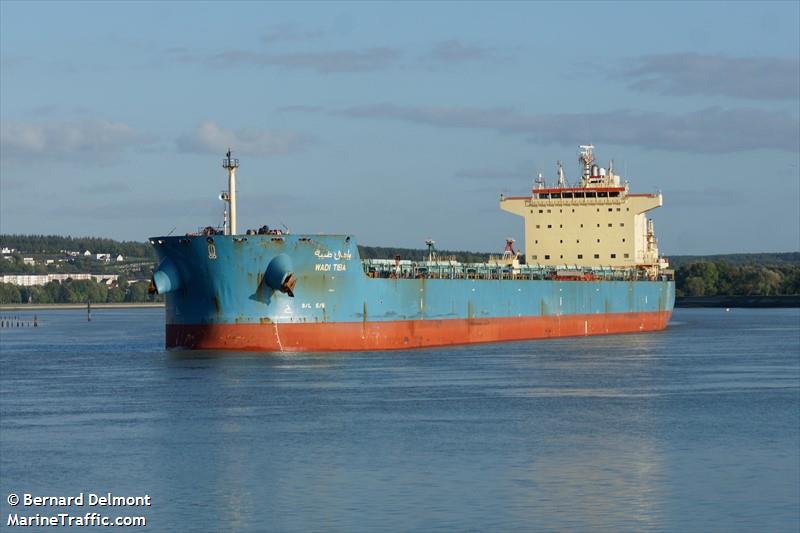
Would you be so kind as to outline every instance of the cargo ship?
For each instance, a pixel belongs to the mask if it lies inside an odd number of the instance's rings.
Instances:
[[[662,205],[662,193],[632,194],[610,164],[601,168],[595,161],[592,145],[580,146],[579,160],[582,173],[575,184],[567,184],[560,161],[555,182],[549,186],[540,174],[528,195],[511,197],[500,195],[499,208],[524,218],[524,250],[514,250],[514,239],[507,239],[504,252],[483,263],[466,263],[439,254],[430,240],[426,259],[415,261],[405,258],[361,259],[355,236],[342,234],[295,234],[266,227],[241,233],[237,229],[236,176],[239,164],[229,150],[222,164],[228,175],[228,189],[219,195],[225,206],[222,227],[210,227],[180,236],[151,237],[159,261],[150,283],[151,292],[166,295],[166,346],[170,348],[263,351],[267,352],[388,350],[575,336],[656,331],[666,328],[674,306],[674,278],[666,259],[660,257],[652,223],[645,213]]]

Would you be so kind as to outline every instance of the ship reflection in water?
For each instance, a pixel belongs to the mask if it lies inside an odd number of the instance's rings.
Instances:
[[[545,530],[798,531],[800,484],[798,412],[800,397],[800,310],[686,310],[678,309],[671,327],[660,333],[550,340],[396,352],[272,355],[251,353],[163,352],[163,310],[98,311],[90,324],[78,312],[42,312],[43,328],[2,332],[0,423],[2,490],[71,495],[81,490],[150,495],[154,504],[144,511],[150,529],[161,531]]]

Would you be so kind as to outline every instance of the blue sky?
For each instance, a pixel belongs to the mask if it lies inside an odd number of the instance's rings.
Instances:
[[[498,210],[498,193],[526,194],[539,171],[553,182],[556,159],[564,160],[568,179],[578,178],[577,144],[594,143],[600,161],[611,159],[635,192],[663,191],[665,206],[652,213],[664,255],[799,250],[800,238],[800,2],[455,3],[14,2],[0,1],[0,232],[90,235],[134,240],[221,223],[223,205],[216,197],[227,181],[219,162],[230,144],[239,160],[239,228],[286,225],[293,231],[354,233],[361,244],[419,247],[432,237],[442,249],[501,250],[507,235],[522,241],[522,219]]]

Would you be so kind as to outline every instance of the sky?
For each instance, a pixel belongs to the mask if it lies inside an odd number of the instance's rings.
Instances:
[[[550,184],[556,180],[556,160],[563,160],[568,181],[578,179],[577,145],[592,143],[600,163],[610,160],[634,192],[663,192],[664,206],[651,213],[664,255],[800,251],[800,2],[441,2],[291,2],[0,2],[0,7],[0,232],[96,236],[134,241],[221,224],[224,205],[217,196],[228,184],[221,161],[229,146],[238,158],[239,229],[286,226],[294,233],[347,233],[366,245],[422,248],[429,237],[443,250],[502,251],[507,236],[523,242],[523,219],[499,209],[498,195],[527,195],[540,172]]]

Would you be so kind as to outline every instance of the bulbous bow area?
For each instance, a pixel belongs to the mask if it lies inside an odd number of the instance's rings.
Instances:
[[[289,256],[285,254],[281,254],[274,257],[269,263],[265,273],[264,280],[268,286],[274,290],[288,294],[288,296],[293,297],[293,291],[296,284],[296,278],[293,273],[293,267],[292,262]]]
[[[149,293],[166,294],[178,290],[181,286],[181,278],[178,270],[175,264],[169,257],[163,259],[154,272],[150,282]]]

